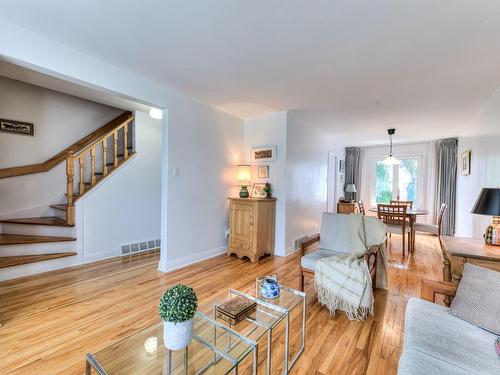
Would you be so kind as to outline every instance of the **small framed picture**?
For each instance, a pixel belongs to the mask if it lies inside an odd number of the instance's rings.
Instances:
[[[340,160],[339,163],[339,171],[340,173],[344,173],[345,171],[345,164],[344,160]]]
[[[269,166],[265,165],[267,166],[258,166],[257,169],[257,178],[261,179],[265,179],[269,178]]]
[[[465,150],[461,155],[461,174],[465,176],[468,175],[470,175],[470,167],[471,151],[469,150]]]
[[[252,194],[251,196],[255,198],[266,198],[266,192],[264,191],[265,183],[254,183],[253,186],[252,190]]]
[[[276,146],[269,146],[267,147],[252,148],[251,151],[251,162],[254,163],[268,162],[272,162],[276,161]]]
[[[2,132],[23,135],[34,136],[34,123],[30,123],[21,121],[4,119],[0,119],[0,131]]]

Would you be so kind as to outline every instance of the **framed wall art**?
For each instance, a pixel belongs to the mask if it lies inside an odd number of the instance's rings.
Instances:
[[[14,134],[34,136],[34,125],[35,124],[21,121],[4,119],[0,119],[0,131],[2,132]]]
[[[264,189],[266,185],[265,183],[254,183],[253,186],[252,190],[252,194],[251,196],[255,198],[266,198],[266,193],[264,190]]]
[[[254,163],[268,162],[272,162],[276,161],[276,155],[277,147],[275,146],[267,146],[269,147],[264,147],[252,148],[251,151],[251,162]]]
[[[471,171],[470,164],[471,154],[471,150],[465,150],[461,155],[461,174],[465,176],[468,175],[470,175]]]
[[[269,166],[265,165],[267,166],[257,166],[257,178],[261,179],[265,179],[269,178]]]

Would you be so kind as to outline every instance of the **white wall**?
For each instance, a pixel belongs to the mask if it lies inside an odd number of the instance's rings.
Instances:
[[[237,195],[236,178],[236,165],[241,163],[243,144],[243,121],[183,96],[177,95],[171,98],[168,107],[168,170],[167,237],[166,258],[160,266],[161,270],[168,270],[222,253],[226,250],[227,242],[224,232],[228,226],[228,197]],[[178,169],[178,175],[174,175],[174,168]]]
[[[467,176],[462,176],[460,170],[457,172],[457,193],[456,216],[456,236],[465,237],[482,238],[485,229],[492,220],[491,216],[476,215],[470,213],[475,201],[483,187],[500,187],[500,135],[490,135],[492,136],[470,137],[460,137],[458,144],[458,154],[460,159],[460,154],[467,150],[471,150],[471,174]]]
[[[287,131],[286,184],[287,188],[286,217],[286,239],[287,253],[293,252],[293,240],[319,231],[322,213],[327,210],[327,165],[329,148],[330,144],[327,137],[316,129],[293,114],[288,112]]]
[[[35,137],[29,136],[0,133],[0,168],[5,168],[44,162],[76,141],[100,127],[120,114],[122,110],[39,87],[0,76],[0,118],[31,122],[35,123]],[[46,215],[50,213],[49,205],[63,201],[65,189],[65,168],[62,164],[49,172],[5,179],[0,179],[0,217],[8,218]]]
[[[272,194],[276,199],[275,250],[275,255],[286,256],[286,240],[285,236],[286,220],[286,195],[287,191],[286,172],[287,142],[286,143],[287,121],[287,112],[276,112],[267,115],[250,119],[245,121],[244,130],[244,164],[250,164],[250,155],[252,147],[277,146],[276,154],[278,159],[274,162],[268,162],[260,164],[254,164],[252,168],[252,183],[259,182],[266,182],[257,180],[256,175],[256,165],[269,165],[269,179],[267,179],[272,185]]]
[[[137,155],[110,177],[98,185],[78,202],[77,209],[77,215],[81,218],[82,246],[84,262],[120,255],[122,245],[158,239],[160,238],[161,181],[161,162],[162,132],[161,121],[152,119],[148,114],[141,112],[135,112],[135,134]]]

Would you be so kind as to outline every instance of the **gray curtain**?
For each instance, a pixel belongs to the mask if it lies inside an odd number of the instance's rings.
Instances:
[[[358,193],[354,193],[354,199],[357,200],[361,195],[361,178],[362,174],[361,170],[362,154],[362,149],[358,147],[347,147],[346,150],[345,173],[345,184],[355,184],[356,189]],[[345,198],[349,200],[350,193],[345,193]]]
[[[436,145],[437,149],[437,198],[436,206],[440,206],[442,203],[446,203],[448,207],[442,222],[442,234],[447,235],[453,235],[455,231],[455,218],[456,196],[457,163],[458,159],[458,138],[450,138],[437,141]]]

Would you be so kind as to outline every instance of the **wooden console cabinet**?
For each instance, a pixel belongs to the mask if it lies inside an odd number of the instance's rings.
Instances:
[[[247,256],[251,262],[256,262],[264,255],[274,253],[275,235],[275,218],[276,198],[267,199],[257,198],[229,198],[230,202],[229,225],[229,238],[227,251],[228,255],[235,254],[240,258]]]
[[[342,214],[358,213],[359,211],[359,207],[357,202],[338,202],[337,205],[337,213]]]

